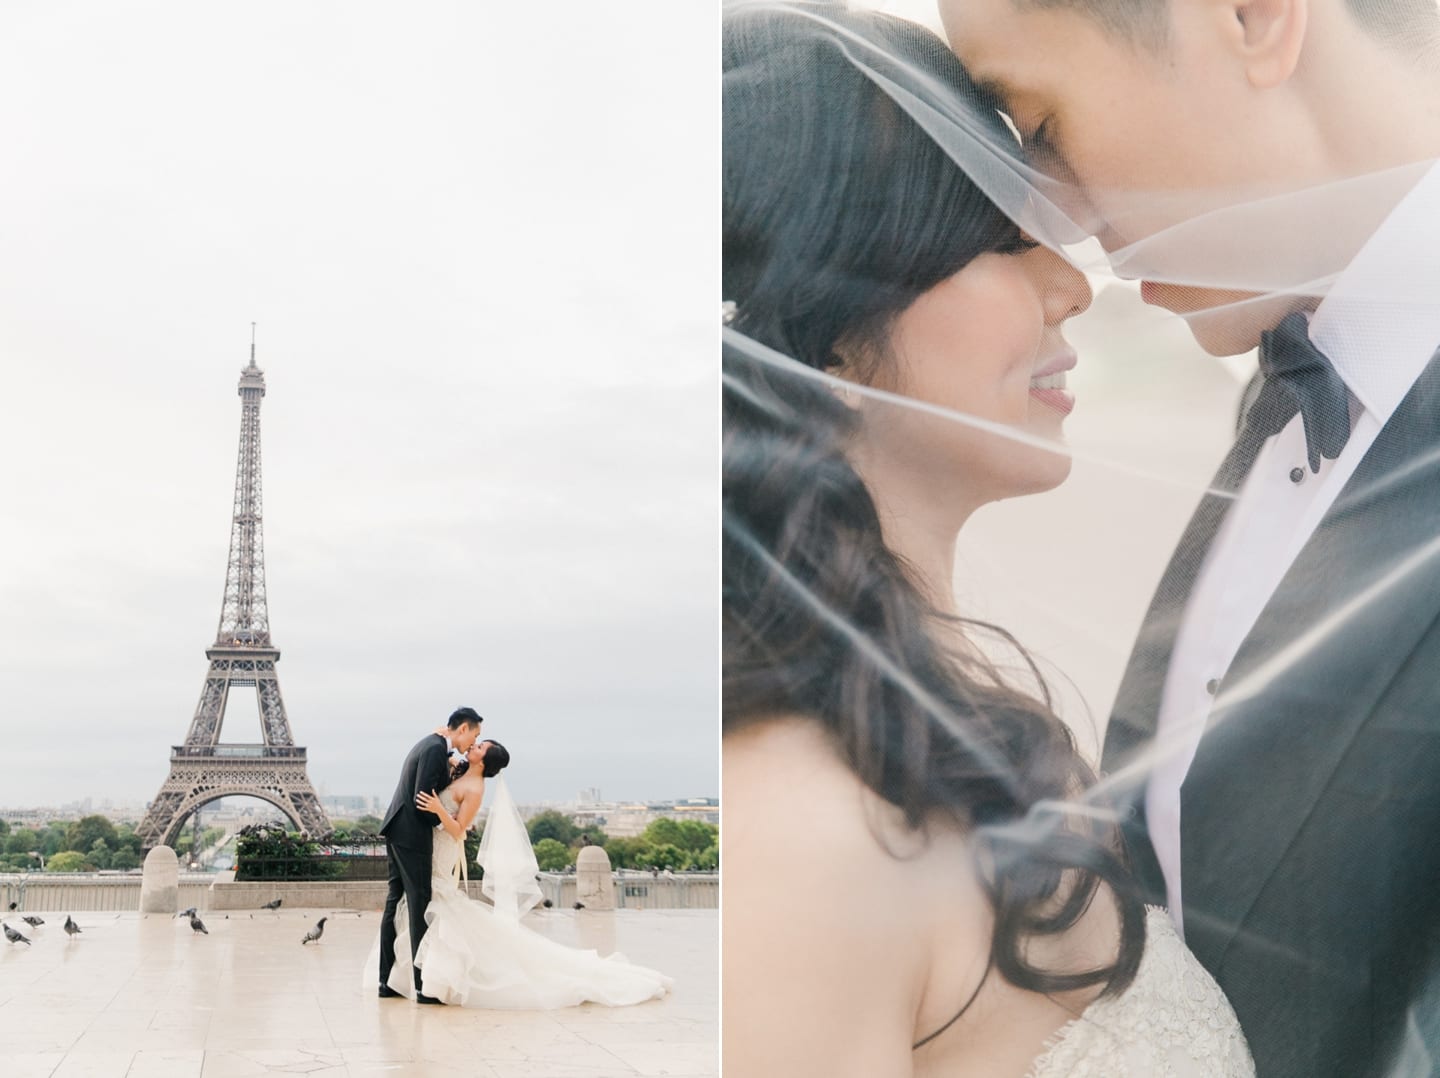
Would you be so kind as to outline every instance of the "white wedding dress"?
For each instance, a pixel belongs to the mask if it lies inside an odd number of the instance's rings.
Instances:
[[[1051,1038],[1044,1052],[1033,1062],[1027,1078],[1254,1078],[1255,1069],[1236,1016],[1217,984],[1183,943],[1164,909],[1148,909],[1146,948],[1134,982],[1120,995],[1095,1001]]]
[[[665,996],[674,982],[662,973],[633,964],[617,953],[603,957],[594,950],[571,949],[522,925],[520,917],[540,895],[530,867],[525,879],[515,879],[515,863],[525,857],[535,864],[517,812],[511,825],[507,815],[508,792],[497,778],[489,781],[498,787],[487,826],[486,843],[493,850],[492,836],[507,846],[504,854],[510,877],[502,870],[492,873],[484,845],[479,859],[486,866],[485,893],[494,899],[494,906],[470,899],[461,888],[464,847],[438,825],[433,836],[431,901],[426,913],[427,928],[414,962],[422,971],[424,993],[454,1006],[496,1009],[550,1009],[592,1002],[610,1006],[630,1005]],[[407,905],[403,899],[397,912],[396,960],[387,984],[410,999],[414,997]],[[378,977],[379,944],[377,940],[367,965],[366,985],[373,985]],[[447,789],[438,796],[452,816],[458,808]]]

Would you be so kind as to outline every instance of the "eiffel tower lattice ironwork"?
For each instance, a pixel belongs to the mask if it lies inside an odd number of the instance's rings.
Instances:
[[[184,744],[172,747],[169,774],[137,830],[146,848],[174,843],[186,819],[206,804],[222,797],[239,795],[260,798],[279,808],[301,831],[314,835],[328,832],[331,828],[306,772],[306,749],[295,745],[275,670],[281,653],[271,642],[266,596],[262,528],[260,408],[265,391],[264,373],[256,366],[252,339],[249,365],[242,370],[238,390],[242,402],[241,427],[228,564],[219,627],[214,646],[206,650],[210,667]],[[230,689],[238,686],[256,689],[263,742],[256,744],[221,743],[220,736]]]

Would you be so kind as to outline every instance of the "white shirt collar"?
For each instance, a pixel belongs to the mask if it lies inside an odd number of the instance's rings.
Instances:
[[[1384,425],[1440,345],[1440,165],[1433,165],[1397,205],[1343,272],[1310,319],[1309,337],[1331,361],[1356,399]]]

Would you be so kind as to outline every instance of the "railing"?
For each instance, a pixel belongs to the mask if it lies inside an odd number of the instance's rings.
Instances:
[[[713,909],[719,906],[719,875],[715,873],[685,872],[653,874],[647,871],[621,869],[613,873],[616,909]],[[542,894],[555,908],[568,909],[573,907],[577,897],[576,875],[573,871],[561,873],[547,872],[539,876]]]
[[[182,757],[251,758],[275,758],[304,759],[306,755],[306,748],[293,746],[277,746],[261,744],[219,744],[203,746],[172,746],[172,755]]]
[[[126,911],[132,912],[139,909],[142,877],[138,871],[132,874],[106,875],[86,873],[0,874],[0,908],[8,912],[10,903],[17,903],[16,913]],[[179,879],[179,902],[181,907],[192,906],[205,910],[211,884],[215,878],[212,874],[181,873]]]
[[[138,911],[142,876],[137,872],[123,875],[80,873],[0,874],[0,914],[13,902],[18,903],[16,913]],[[677,873],[667,876],[622,869],[613,875],[617,909],[713,909],[718,907],[719,875],[712,873]],[[226,878],[224,874],[181,873],[179,879],[179,907],[196,906],[201,912],[212,908],[213,882]],[[572,873],[540,873],[542,893],[556,909],[571,909],[576,901],[576,875]],[[368,882],[377,889],[362,888],[365,897],[352,899],[359,908],[377,908],[384,900],[383,872],[377,877],[326,877],[315,882],[354,880]],[[287,884],[307,882],[292,876],[267,880],[277,889],[265,898],[286,894]],[[477,900],[481,894],[480,881],[471,879],[467,893]],[[331,904],[336,900],[327,897],[321,904]],[[384,869],[384,857],[378,859]]]

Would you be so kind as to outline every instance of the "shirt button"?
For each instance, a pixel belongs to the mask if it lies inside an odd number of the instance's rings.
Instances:
[[[1206,682],[1205,688],[1207,693],[1213,696],[1218,692],[1219,684],[1219,680],[1212,678]]]
[[[1305,469],[1299,467],[1295,467],[1290,471],[1289,476],[1291,482],[1298,485],[1304,481],[1305,475]]]

